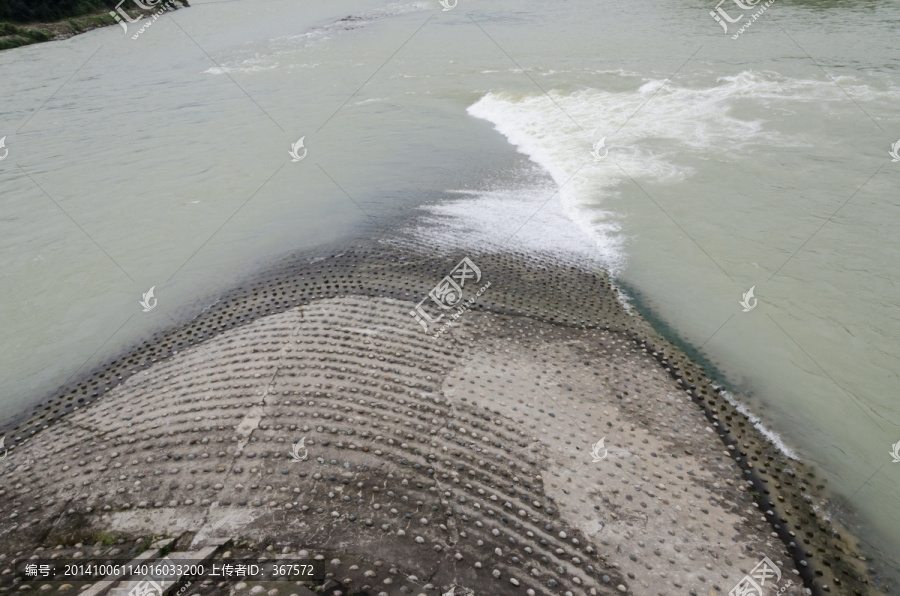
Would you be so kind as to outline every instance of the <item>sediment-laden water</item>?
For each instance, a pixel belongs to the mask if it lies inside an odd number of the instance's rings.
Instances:
[[[451,11],[431,2],[295,4],[280,1],[201,3],[160,18],[136,40],[117,27],[0,53],[0,130],[9,153],[0,163],[0,253],[2,257],[0,363],[4,415],[10,418],[124,349],[215,304],[239,280],[286,255],[372,233],[388,239],[402,262],[404,234],[430,241],[454,263],[465,254],[501,248],[560,254],[612,272],[637,309],[697,358],[794,455],[813,466],[834,498],[829,512],[857,529],[881,568],[900,568],[900,467],[888,453],[900,439],[900,417],[895,398],[900,338],[896,279],[898,204],[892,193],[898,166],[888,153],[899,136],[897,6],[887,2],[809,2],[776,0],[737,40],[722,30],[705,2],[637,1],[623,11],[583,1],[571,3],[462,1]],[[138,302],[152,286],[158,305],[146,313]],[[302,136],[307,155],[294,163],[288,150]],[[739,301],[753,287],[755,308],[745,313]],[[721,5],[732,19],[745,11]]]

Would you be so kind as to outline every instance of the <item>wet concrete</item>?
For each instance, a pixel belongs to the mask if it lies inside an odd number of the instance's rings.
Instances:
[[[466,285],[464,298],[489,281],[490,285],[443,335],[433,336],[450,314],[425,332],[410,312],[465,254],[447,259],[424,247],[372,244],[292,259],[246,283],[184,324],[151,338],[60,390],[9,428],[0,503],[6,559],[89,540],[107,534],[125,542],[191,531],[193,547],[228,540],[343,559],[393,570],[376,583],[352,576],[346,593],[443,593],[456,585],[483,594],[727,593],[765,554],[779,565],[785,577],[815,593],[872,594],[852,546],[813,510],[814,482],[810,471],[778,451],[721,395],[708,376],[643,321],[624,310],[607,277],[585,263],[514,253],[469,254],[482,273],[477,286]],[[606,457],[596,462],[590,448],[603,437]]]

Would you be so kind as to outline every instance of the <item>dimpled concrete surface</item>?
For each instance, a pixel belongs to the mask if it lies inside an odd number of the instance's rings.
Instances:
[[[576,266],[508,253],[474,257],[490,287],[440,338],[423,331],[409,312],[458,261],[409,253],[402,265],[377,246],[304,262],[254,282],[177,329],[160,336],[66,388],[16,428],[0,491],[7,554],[74,542],[78,537],[106,531],[118,536],[166,536],[192,531],[194,547],[231,540],[301,548],[326,560],[359,560],[343,589],[391,594],[442,593],[456,585],[482,594],[724,594],[766,554],[795,585],[848,585],[861,572],[834,554],[850,549],[801,499],[800,467],[769,446],[696,368],[637,317],[625,313],[605,277]],[[786,542],[802,531],[806,549]],[[602,438],[605,446],[592,458],[590,447]]]

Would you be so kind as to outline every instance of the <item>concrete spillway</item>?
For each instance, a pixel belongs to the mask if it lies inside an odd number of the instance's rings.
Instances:
[[[7,560],[32,556],[132,556],[147,537],[190,536],[185,550],[231,542],[254,556],[308,555],[333,565],[326,593],[455,594],[631,594],[726,593],[765,555],[778,564],[784,579],[818,592],[821,585],[855,586],[861,571],[832,554],[847,548],[802,500],[802,468],[769,445],[698,369],[638,317],[625,312],[607,278],[580,265],[508,253],[473,255],[481,277],[463,290],[470,309],[423,326],[410,312],[458,263],[409,246],[398,263],[396,250],[369,245],[318,259],[300,259],[248,283],[189,321],[147,341],[64,388],[9,430],[0,504]],[[195,593],[252,590],[253,582],[207,582],[194,585]],[[806,535],[806,549],[790,544],[792,532]],[[291,595],[290,583],[265,589]],[[22,585],[9,573],[0,587]]]

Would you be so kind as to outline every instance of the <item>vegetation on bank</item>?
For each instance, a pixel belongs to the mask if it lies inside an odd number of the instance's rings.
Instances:
[[[47,41],[53,38],[51,34],[44,30],[19,27],[13,24],[0,22],[0,50],[38,42]]]
[[[25,26],[6,22],[0,22],[0,50],[9,49],[34,43],[66,38],[99,27],[114,24],[115,20],[107,12],[50,23],[36,23]]]
[[[0,0],[0,50],[71,36],[84,31],[116,22],[107,13],[115,7],[115,0]]]
[[[114,9],[118,0],[0,0],[0,21],[6,21],[14,23],[49,23],[102,11],[107,12]]]
[[[67,38],[100,27],[116,24],[116,20],[109,14],[119,5],[119,0],[0,0],[0,51],[34,43]],[[143,13],[148,16],[150,12],[140,10],[132,4],[128,6],[129,14]],[[188,6],[187,0],[180,0],[179,5]]]

